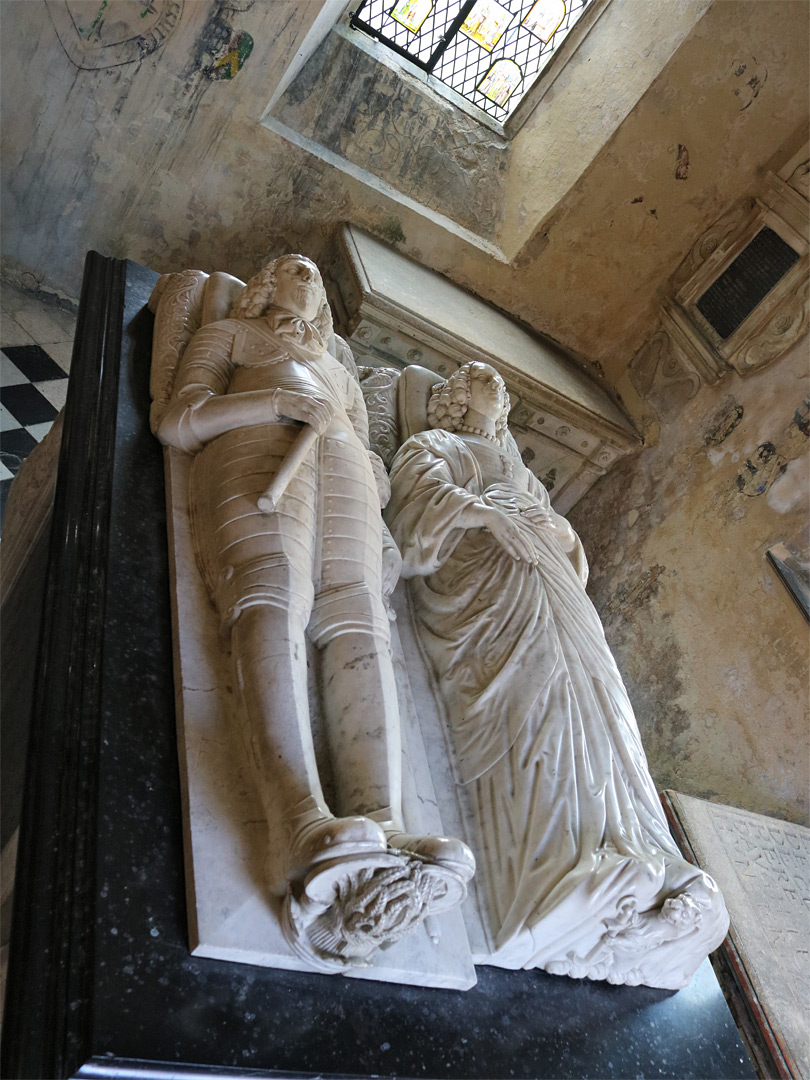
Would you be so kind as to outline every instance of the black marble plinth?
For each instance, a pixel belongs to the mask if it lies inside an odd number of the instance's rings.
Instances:
[[[191,957],[187,943],[180,792],[175,727],[167,545],[161,448],[148,430],[151,317],[144,307],[156,275],[136,265],[89,254],[69,394],[49,559],[22,823],[3,1051],[3,1074],[8,1077],[84,1077],[297,1076],[742,1078],[755,1076],[708,962],[682,993],[568,980],[543,973],[479,969],[479,984],[468,992],[431,990],[328,976],[287,972]]]

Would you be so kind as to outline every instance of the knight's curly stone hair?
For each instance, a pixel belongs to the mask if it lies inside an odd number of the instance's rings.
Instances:
[[[462,366],[445,381],[434,385],[428,404],[427,417],[429,426],[452,432],[460,430],[469,406],[471,379],[476,378],[474,371],[477,362],[473,361]],[[496,438],[502,443],[507,431],[507,421],[511,405],[508,398],[501,413],[496,422]]]
[[[263,317],[268,311],[273,302],[276,289],[276,271],[278,266],[291,259],[303,259],[307,257],[297,254],[286,254],[269,263],[249,280],[231,307],[229,314],[229,318],[254,319]],[[326,342],[333,332],[332,316],[324,290],[321,304],[313,324]]]

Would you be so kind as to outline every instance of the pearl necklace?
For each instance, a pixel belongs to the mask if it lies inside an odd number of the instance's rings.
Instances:
[[[472,434],[480,436],[497,445],[500,446],[499,440],[498,440],[496,435],[491,434],[483,429],[470,425],[460,425],[456,430],[460,432]]]

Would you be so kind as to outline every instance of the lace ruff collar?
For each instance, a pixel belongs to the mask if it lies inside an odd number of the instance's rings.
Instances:
[[[315,325],[294,314],[277,307],[271,307],[267,314],[255,323],[263,324],[279,338],[286,342],[295,346],[302,352],[313,357],[322,355],[326,350],[327,346]]]

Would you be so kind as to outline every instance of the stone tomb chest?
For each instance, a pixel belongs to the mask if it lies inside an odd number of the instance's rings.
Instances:
[[[339,235],[339,250],[330,267],[326,283],[338,330],[350,343],[359,366],[399,368],[418,363],[445,378],[472,359],[489,363],[503,376],[513,403],[509,423],[526,464],[549,490],[556,511],[565,514],[616,460],[640,446],[641,438],[617,404],[560,347],[533,334],[493,307],[437,274],[404,257],[379,240],[347,225]],[[361,371],[367,403],[373,389],[369,377],[384,390],[384,377]]]

